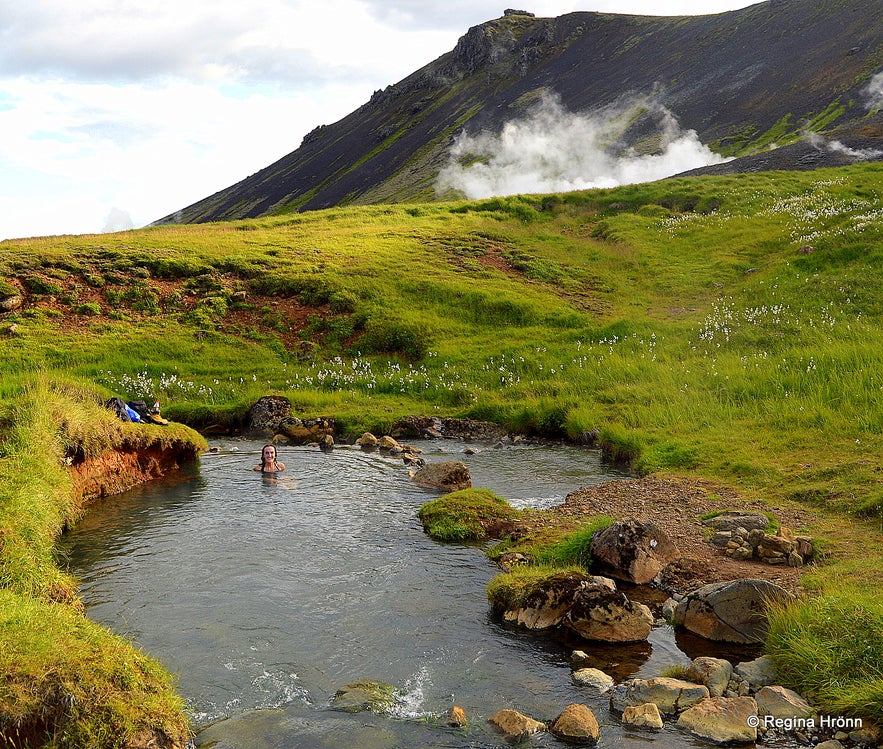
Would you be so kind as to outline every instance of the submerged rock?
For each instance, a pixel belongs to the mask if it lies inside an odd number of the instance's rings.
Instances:
[[[363,679],[349,684],[339,689],[332,699],[331,704],[332,709],[351,713],[367,711],[381,713],[389,711],[396,703],[395,691],[393,686],[377,680]]]

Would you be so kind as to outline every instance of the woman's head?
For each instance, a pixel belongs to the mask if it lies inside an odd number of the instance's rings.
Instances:
[[[271,444],[267,444],[262,449],[262,454],[261,461],[262,465],[275,462],[277,458],[277,451],[275,445]]]

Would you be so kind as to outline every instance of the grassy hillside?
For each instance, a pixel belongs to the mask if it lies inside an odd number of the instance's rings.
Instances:
[[[159,398],[165,414],[198,425],[235,417],[260,395],[275,393],[291,398],[300,416],[335,415],[351,434],[384,429],[398,416],[415,413],[493,419],[521,432],[576,437],[596,430],[609,454],[629,460],[639,472],[709,476],[737,486],[746,497],[811,505],[823,519],[812,531],[826,554],[825,564],[806,579],[814,589],[854,592],[876,602],[883,572],[883,465],[883,244],[883,167],[862,165],[835,170],[686,178],[602,191],[444,204],[351,208],[211,225],[153,228],[109,235],[20,240],[0,243],[0,298],[24,290],[25,305],[0,320],[0,394],[8,399],[36,372],[72,378],[107,395]],[[880,624],[879,603],[867,615]]]

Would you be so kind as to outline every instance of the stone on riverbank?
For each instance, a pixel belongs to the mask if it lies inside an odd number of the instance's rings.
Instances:
[[[762,716],[770,715],[778,719],[807,718],[815,714],[814,710],[804,698],[794,691],[781,686],[765,686],[759,690],[755,696],[758,714]]]
[[[768,626],[766,612],[769,604],[786,602],[792,599],[792,595],[779,586],[761,579],[745,579],[734,581],[710,584],[702,587],[684,597],[675,609],[673,623],[710,640],[743,643],[759,643],[764,641]]]
[[[774,685],[778,679],[775,665],[771,657],[767,656],[762,656],[752,661],[741,662],[735,666],[735,673],[748,683],[749,687],[752,691],[756,691],[762,687]]]
[[[653,615],[646,605],[629,600],[623,593],[604,584],[586,581],[575,593],[572,605],[561,623],[585,639],[604,642],[639,642],[647,639],[654,623]]]
[[[632,728],[651,730],[655,731],[663,729],[664,725],[662,717],[658,707],[653,703],[647,703],[640,705],[631,705],[624,708],[621,721],[623,725]]]
[[[710,696],[715,697],[722,697],[727,688],[733,673],[732,664],[727,660],[710,657],[699,657],[693,661],[687,671],[687,679],[706,686],[709,690]]]
[[[558,738],[568,743],[586,746],[594,746],[600,738],[600,729],[596,717],[588,706],[581,704],[570,704],[549,726],[549,732]]]
[[[452,492],[473,487],[468,466],[460,461],[446,461],[444,462],[428,464],[417,471],[413,478],[415,482],[424,486]]]
[[[682,713],[677,721],[677,725],[688,730],[695,735],[716,743],[747,743],[757,741],[757,728],[749,725],[749,720],[757,716],[757,705],[752,697],[725,698],[721,697],[711,697],[697,703]]]
[[[279,431],[279,426],[282,421],[291,415],[292,405],[289,399],[281,396],[263,396],[251,406],[247,414],[245,428],[243,432],[244,436],[263,437],[271,437]]]
[[[652,581],[666,565],[675,558],[677,550],[669,537],[662,528],[653,522],[632,519],[618,522],[599,532],[592,541],[590,551],[593,562],[600,573],[637,584],[646,584]]]
[[[365,432],[356,440],[355,444],[365,450],[369,450],[377,448],[379,441],[376,436],[369,432]]]
[[[631,679],[616,686],[611,693],[610,708],[614,713],[620,714],[624,712],[626,707],[643,705],[647,703],[654,703],[663,714],[676,714],[709,697],[709,693],[707,687],[678,679],[663,677],[658,677],[649,680]]]
[[[522,741],[546,728],[545,724],[530,718],[514,710],[506,709],[498,711],[487,720],[509,740],[513,742]]]

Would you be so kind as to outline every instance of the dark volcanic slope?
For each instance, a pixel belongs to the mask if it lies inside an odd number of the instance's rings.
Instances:
[[[295,151],[243,181],[157,222],[202,222],[353,203],[390,202],[433,198],[432,187],[454,134],[460,130],[496,129],[519,114],[545,90],[555,90],[568,110],[579,111],[614,103],[626,94],[650,96],[676,114],[682,127],[696,130],[703,141],[726,153],[748,153],[807,128],[816,131],[839,125],[846,136],[862,134],[875,148],[882,148],[879,120],[868,125],[867,84],[883,67],[883,0],[769,0],[739,11],[708,16],[663,18],[578,12],[550,20],[514,13],[470,29],[453,50],[395,85],[374,93],[370,101],[337,123],[315,129]],[[647,134],[652,123],[640,120],[633,129],[633,140]],[[787,150],[776,159],[787,164]]]

